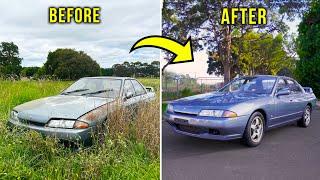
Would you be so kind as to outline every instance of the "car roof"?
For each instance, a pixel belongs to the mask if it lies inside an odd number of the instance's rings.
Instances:
[[[122,77],[108,76],[98,76],[94,77],[84,77],[82,78],[93,79],[117,79],[121,80],[130,79],[134,79],[136,78],[126,77]]]
[[[268,77],[281,78],[290,79],[294,79],[286,76],[282,76],[268,75],[254,75],[252,76],[241,76],[245,78],[246,77]]]

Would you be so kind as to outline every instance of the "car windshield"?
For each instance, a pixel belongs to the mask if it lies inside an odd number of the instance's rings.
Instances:
[[[84,78],[77,81],[68,88],[61,93],[63,95],[74,95],[91,96],[107,98],[116,98],[118,97],[120,93],[122,80],[118,79],[98,78]]]
[[[277,78],[269,76],[271,77],[249,77],[239,78],[231,82],[227,85],[218,91],[221,92],[237,92],[261,94],[271,94]]]

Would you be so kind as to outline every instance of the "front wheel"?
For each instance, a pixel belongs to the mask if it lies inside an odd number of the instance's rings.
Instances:
[[[254,112],[251,116],[247,124],[243,137],[244,142],[247,146],[252,147],[258,146],[261,142],[264,135],[264,130],[265,120],[263,115],[259,112]]]
[[[305,109],[302,117],[298,122],[298,126],[306,128],[307,127],[308,127],[311,121],[311,108],[308,104]]]

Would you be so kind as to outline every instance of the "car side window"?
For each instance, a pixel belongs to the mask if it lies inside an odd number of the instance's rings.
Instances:
[[[133,86],[130,80],[125,80],[124,84],[123,97],[125,97],[125,95],[129,92],[133,94],[134,95],[135,95],[135,91]]]
[[[285,80],[281,78],[281,79],[278,80],[276,88],[276,92],[278,92],[283,89],[287,87]]]
[[[134,89],[136,93],[137,96],[141,95],[146,94],[146,91],[140,83],[135,80],[131,80],[134,87]]]
[[[287,80],[288,86],[291,92],[296,93],[302,93],[302,90],[297,83],[289,79]]]

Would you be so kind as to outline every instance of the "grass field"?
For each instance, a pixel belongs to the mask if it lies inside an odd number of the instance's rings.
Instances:
[[[28,101],[39,98],[57,94],[73,82],[51,81],[17,81],[13,82],[9,81],[0,81],[0,179],[160,179],[160,170],[159,147],[160,140],[159,129],[159,100],[148,106],[143,108],[138,112],[137,119],[130,128],[130,132],[113,132],[112,136],[108,136],[103,144],[96,143],[91,147],[76,151],[65,147],[52,138],[45,138],[35,132],[11,132],[7,130],[5,126],[10,110],[15,106]],[[159,80],[155,79],[140,79],[143,84],[147,86],[153,86],[155,89],[159,90]],[[118,122],[113,124],[113,128],[116,128],[115,124],[125,127],[125,125]],[[150,112],[154,115],[148,116]]]

